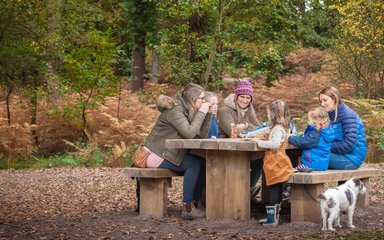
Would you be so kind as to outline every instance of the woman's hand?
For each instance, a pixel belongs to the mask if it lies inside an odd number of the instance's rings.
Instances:
[[[211,104],[208,102],[203,102],[200,107],[199,110],[200,111],[204,113],[205,114],[209,111]]]

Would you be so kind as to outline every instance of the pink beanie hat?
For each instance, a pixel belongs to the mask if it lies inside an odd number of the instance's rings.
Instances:
[[[248,81],[239,81],[239,82],[235,90],[235,98],[236,100],[238,96],[241,95],[245,94],[251,96],[253,99],[253,88],[252,84]]]

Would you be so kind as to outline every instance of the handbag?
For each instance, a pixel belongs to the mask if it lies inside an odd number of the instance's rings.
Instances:
[[[150,151],[148,151],[143,147],[145,146],[141,145],[140,146],[136,151],[133,157],[132,156],[132,161],[136,167],[143,168],[147,167],[146,166],[146,164],[149,154],[150,156]]]

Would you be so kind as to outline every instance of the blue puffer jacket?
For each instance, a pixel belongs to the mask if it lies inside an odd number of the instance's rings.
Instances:
[[[337,119],[335,121],[335,111],[328,113],[331,121],[331,125],[334,130],[335,136],[335,141],[332,143],[331,152],[339,155],[343,155],[353,163],[357,168],[360,167],[366,156],[367,152],[367,145],[365,132],[363,123],[359,117],[352,109],[345,105],[346,104],[341,103],[338,107]]]
[[[330,161],[331,150],[330,152],[332,142],[335,138],[333,129],[329,126],[322,129],[318,132],[314,126],[308,125],[305,131],[304,136],[290,136],[288,141],[292,144],[298,147],[303,150],[302,155],[302,164],[314,170],[318,170],[323,171],[328,169],[329,159]]]

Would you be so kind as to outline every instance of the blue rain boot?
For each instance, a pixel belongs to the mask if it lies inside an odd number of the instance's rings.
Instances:
[[[265,226],[277,226],[279,220],[280,204],[277,204],[273,206],[266,206],[267,217],[264,219],[259,220],[259,222]]]

